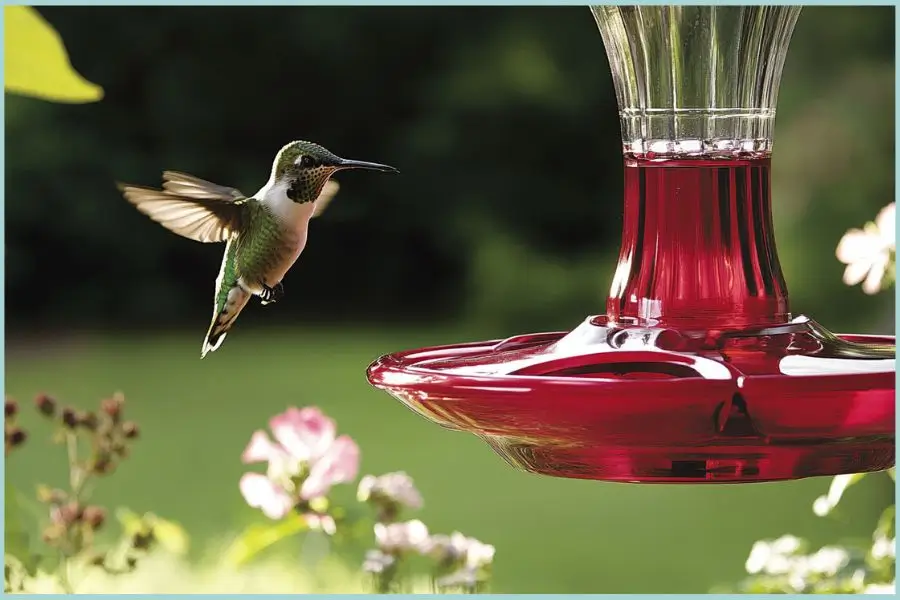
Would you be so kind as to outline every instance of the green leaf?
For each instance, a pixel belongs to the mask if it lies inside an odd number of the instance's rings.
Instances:
[[[895,505],[891,505],[882,512],[875,530],[875,536],[881,536],[887,538],[895,538]]]
[[[855,473],[835,476],[832,480],[830,487],[826,495],[820,496],[813,502],[813,510],[816,515],[821,516],[826,516],[832,512],[838,505],[844,493],[850,486],[854,485],[864,478],[867,473]]]
[[[5,541],[5,554],[15,559],[22,567],[28,575],[34,576],[40,560],[40,555],[32,550],[32,536],[29,532],[25,522],[23,507],[24,497],[16,488],[7,484],[4,491],[5,501],[4,511],[5,527],[4,537]]]
[[[267,524],[263,525],[257,524],[251,526],[244,530],[225,552],[225,564],[232,566],[238,566],[247,562],[261,551],[281,540],[306,530],[307,526],[305,519],[299,515],[293,515],[271,525]]]
[[[5,91],[54,102],[67,103],[83,103],[99,101],[103,96],[102,88],[84,78],[74,70],[60,36],[53,28],[34,8],[26,6],[5,6],[4,10],[5,32]]]

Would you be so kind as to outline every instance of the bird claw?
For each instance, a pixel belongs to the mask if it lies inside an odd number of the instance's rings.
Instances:
[[[275,303],[284,296],[284,289],[282,283],[278,282],[273,286],[269,286],[265,284],[262,285],[262,290],[259,295],[261,299],[261,304],[264,305]]]

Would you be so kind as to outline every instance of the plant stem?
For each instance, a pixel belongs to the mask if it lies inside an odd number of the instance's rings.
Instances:
[[[78,462],[78,444],[77,435],[68,431],[66,434],[70,485],[73,499],[79,503],[82,490],[87,478],[85,473]]]
[[[78,458],[78,442],[77,433],[66,431],[66,444],[69,470],[70,500],[80,506],[81,498],[88,475],[79,463]],[[71,558],[80,552],[82,543],[79,535],[75,535],[71,527],[67,527],[64,547],[60,548],[61,562],[59,576],[60,584],[66,594],[74,594],[74,587],[71,580]]]

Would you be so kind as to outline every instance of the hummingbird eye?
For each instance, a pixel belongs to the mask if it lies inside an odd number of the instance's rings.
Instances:
[[[309,155],[303,155],[300,160],[300,165],[303,167],[313,167],[316,163],[315,159]]]

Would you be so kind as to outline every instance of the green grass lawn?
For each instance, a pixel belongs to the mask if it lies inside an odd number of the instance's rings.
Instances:
[[[140,423],[142,437],[122,469],[98,487],[96,498],[109,506],[124,504],[137,511],[151,510],[182,523],[192,535],[195,551],[261,516],[244,505],[236,484],[244,469],[238,458],[253,430],[266,427],[268,417],[290,405],[317,405],[338,421],[339,432],[354,436],[362,450],[362,473],[405,470],[415,478],[427,502],[421,516],[434,532],[457,529],[497,546],[494,592],[620,593],[625,592],[705,592],[712,585],[739,580],[750,545],[756,539],[789,532],[821,543],[870,534],[882,507],[891,501],[892,486],[887,476],[876,477],[850,492],[840,516],[825,520],[813,516],[811,502],[828,488],[828,478],[787,483],[721,486],[643,486],[545,478],[514,471],[477,438],[435,427],[365,382],[365,366],[382,352],[469,339],[470,335],[448,329],[352,332],[348,329],[267,331],[238,328],[219,351],[200,361],[197,332],[121,337],[96,336],[40,348],[18,349],[14,339],[7,345],[6,392],[26,405],[39,390],[87,408],[117,389],[127,394],[127,415]],[[28,444],[7,461],[7,481],[30,493],[39,480],[61,485],[65,474],[63,453],[40,439],[50,430],[25,408],[23,422],[32,434]],[[347,485],[339,497],[349,500],[354,490]],[[289,542],[282,551],[296,551]]]

